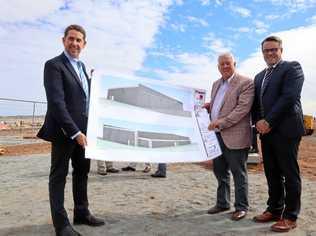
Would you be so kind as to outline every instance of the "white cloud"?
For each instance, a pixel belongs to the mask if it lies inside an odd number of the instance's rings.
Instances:
[[[280,15],[276,15],[270,14],[272,15],[266,15],[265,18],[267,20],[275,20],[281,18],[281,16]]]
[[[190,16],[188,16],[187,19],[191,22],[198,24],[204,27],[208,26],[209,25],[208,22],[202,19],[196,17]]]
[[[170,27],[174,30],[180,32],[185,32],[186,30],[186,28],[184,24],[170,24]]]
[[[175,3],[178,5],[183,5],[183,0],[175,0]]]
[[[50,14],[56,11],[60,8],[64,6],[64,1],[60,0],[41,1],[31,0],[27,1],[19,0],[14,0],[6,1],[4,0],[0,2],[1,9],[0,7],[0,22],[13,23],[34,21],[40,18],[45,17]]]
[[[202,6],[206,6],[210,4],[210,0],[200,0]]]
[[[271,3],[272,5],[283,8],[282,9],[283,13],[281,17],[288,17],[297,12],[301,12],[307,9],[312,8],[316,6],[316,1],[314,0],[267,0],[255,0],[255,2]]]
[[[172,2],[171,0],[151,1],[144,0],[130,1],[101,1],[95,2],[83,0],[67,1],[67,9],[63,10],[59,7],[66,7],[58,1],[53,1],[42,3],[34,0],[28,2],[28,8],[23,1],[5,1],[5,8],[1,7],[0,34],[0,51],[5,57],[1,57],[0,68],[3,78],[10,78],[11,82],[2,84],[2,96],[7,97],[30,99],[44,100],[44,91],[42,83],[43,64],[48,59],[60,54],[63,49],[61,39],[64,27],[73,23],[82,24],[87,31],[87,46],[81,57],[88,67],[92,67],[96,69],[102,69],[108,72],[114,72],[119,71],[126,74],[132,74],[142,67],[146,54],[146,49],[153,45],[155,35],[158,31],[160,26],[164,24],[164,16]],[[9,24],[3,21],[12,17]],[[28,11],[31,7],[32,14],[28,15]],[[32,7],[38,4],[42,7]]]
[[[211,4],[211,0],[204,0],[200,0],[202,6],[207,6]],[[212,0],[215,4],[215,5],[219,5],[219,6],[223,5],[224,0]]]
[[[206,55],[198,54],[193,54],[185,53],[181,54],[175,55],[175,59],[178,63],[182,64],[182,69],[175,72],[171,72],[162,70],[156,71],[161,77],[168,79],[168,82],[178,85],[196,88],[204,89],[209,92],[211,87],[212,83],[220,77],[219,73],[217,69],[217,58],[212,58]]]
[[[251,31],[252,30],[248,27],[241,27],[237,29],[238,32],[243,33],[247,33]]]
[[[309,19],[310,22],[315,23],[316,23],[316,15],[315,15]]]
[[[230,8],[232,11],[238,14],[242,17],[250,17],[251,15],[251,11],[248,9],[243,7],[231,5]]]
[[[231,51],[231,49],[230,42],[225,42],[224,40],[217,37],[212,33],[209,33],[208,35],[203,38],[203,46],[208,49],[212,52],[216,54],[222,53],[224,52]]]
[[[289,8],[290,9],[294,12],[298,11],[315,6],[316,5],[316,1],[314,0],[271,0],[271,3],[277,5],[285,6]]]
[[[303,109],[304,113],[312,114],[316,114],[316,92],[315,94],[316,82],[315,78],[316,70],[316,60],[315,62],[316,49],[315,45],[316,39],[316,24],[314,24],[309,26],[296,28],[291,30],[273,33],[273,34],[281,37],[283,41],[283,59],[293,61],[291,60],[296,60],[300,62],[303,68],[305,79],[302,95],[302,99]],[[254,77],[254,75],[265,67],[259,44],[258,46],[258,50],[253,54],[246,60],[241,63],[240,70],[247,75]]]
[[[258,20],[254,20],[254,22],[253,22],[255,26],[255,32],[258,34],[262,34],[267,32],[269,27],[269,25],[268,25],[263,22]]]

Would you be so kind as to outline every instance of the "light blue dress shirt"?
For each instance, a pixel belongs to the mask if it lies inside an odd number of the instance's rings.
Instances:
[[[211,121],[214,121],[218,119],[218,115],[221,108],[223,104],[225,95],[229,87],[229,82],[230,84],[231,78],[232,80],[235,74],[233,74],[229,79],[225,80],[222,79],[220,87],[218,89],[214,99],[213,105],[211,111]]]

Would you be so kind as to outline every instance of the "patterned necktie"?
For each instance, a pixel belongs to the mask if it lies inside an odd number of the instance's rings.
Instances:
[[[78,60],[77,65],[79,73],[79,77],[85,94],[86,96],[86,104],[85,111],[86,109],[86,114],[88,114],[89,108],[89,93],[88,82],[82,67],[82,63],[79,61]]]
[[[86,77],[83,70],[82,65],[80,61],[78,61],[77,64],[78,69],[79,73],[79,77],[84,91],[87,98],[89,97],[89,93],[88,84]]]
[[[266,69],[265,75],[263,79],[260,91],[260,112],[262,117],[264,117],[264,113],[263,100],[263,94],[268,84],[268,83],[272,76],[271,77],[274,68],[271,66]]]

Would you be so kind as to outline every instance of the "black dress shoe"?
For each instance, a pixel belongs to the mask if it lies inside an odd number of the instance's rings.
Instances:
[[[132,167],[128,166],[127,167],[123,167],[122,170],[123,171],[136,171],[136,169]]]
[[[101,226],[105,224],[104,220],[100,218],[98,218],[94,216],[91,214],[88,215],[84,217],[79,217],[74,216],[74,225],[85,224],[83,225],[96,226]]]
[[[215,206],[211,208],[206,212],[209,214],[215,214],[225,211],[229,210],[231,208],[223,208],[216,206]]]
[[[81,236],[81,234],[75,230],[72,226],[69,225],[63,228],[59,231],[56,231],[56,236]]]
[[[119,170],[113,167],[109,168],[107,170],[108,173],[118,173],[119,171]]]
[[[151,177],[158,178],[166,178],[166,174],[164,174],[160,172],[155,172],[155,173],[151,175]]]

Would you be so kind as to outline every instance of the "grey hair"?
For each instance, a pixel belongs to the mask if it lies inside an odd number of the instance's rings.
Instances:
[[[219,63],[219,59],[222,57],[228,57],[232,58],[233,62],[236,63],[236,61],[234,55],[230,52],[223,52],[225,53],[220,53],[218,56],[218,61]]]

